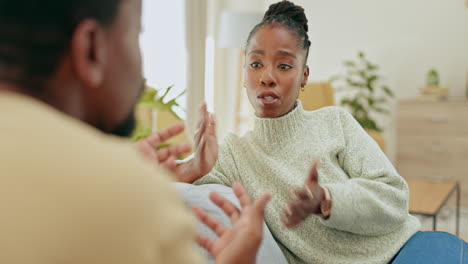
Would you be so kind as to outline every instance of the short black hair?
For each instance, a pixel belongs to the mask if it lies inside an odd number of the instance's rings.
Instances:
[[[6,82],[34,92],[42,88],[43,84],[57,68],[68,47],[72,36],[78,24],[85,19],[90,18],[105,26],[112,24],[118,12],[119,6],[123,0],[0,0],[0,82]]]
[[[306,49],[305,63],[309,54],[309,50],[311,43],[308,34],[308,20],[305,14],[303,7],[296,5],[289,1],[281,1],[271,5],[264,15],[263,20],[253,28],[248,37],[247,41],[247,45],[248,45],[252,37],[262,26],[270,24],[278,24],[283,26],[295,33],[300,44],[302,44],[301,48]]]

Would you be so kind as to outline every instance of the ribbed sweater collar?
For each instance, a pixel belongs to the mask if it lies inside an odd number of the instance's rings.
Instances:
[[[253,134],[257,141],[269,145],[273,148],[277,146],[283,145],[285,142],[289,143],[305,125],[305,112],[300,101],[296,101],[296,107],[292,111],[285,115],[280,117],[274,118],[263,118],[255,117],[254,125]]]

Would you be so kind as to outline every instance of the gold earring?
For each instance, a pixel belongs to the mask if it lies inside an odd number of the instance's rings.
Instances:
[[[301,89],[304,93],[305,89],[305,85],[302,84],[301,87]]]

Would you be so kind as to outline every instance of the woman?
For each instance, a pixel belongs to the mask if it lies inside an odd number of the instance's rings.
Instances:
[[[285,0],[270,6],[263,19],[250,33],[246,45],[245,84],[249,100],[255,111],[255,129],[241,138],[231,134],[219,148],[218,159],[211,172],[207,173],[216,160],[217,148],[208,135],[201,137],[209,127],[213,128],[212,118],[204,111],[205,117],[196,140],[198,146],[194,161],[180,167],[180,171],[197,168],[194,164],[200,164],[198,176],[184,180],[198,184],[216,183],[230,186],[235,182],[243,184],[252,198],[257,199],[263,193],[274,194],[265,211],[265,220],[290,263],[389,263],[410,238],[419,239],[421,235],[419,221],[408,213],[408,186],[375,142],[366,133],[350,114],[337,107],[329,107],[311,112],[305,111],[297,100],[300,89],[305,87],[310,70],[306,64],[310,45],[307,22],[303,8]]]

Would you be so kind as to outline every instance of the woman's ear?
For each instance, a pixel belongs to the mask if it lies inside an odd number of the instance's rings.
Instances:
[[[80,23],[76,28],[71,40],[70,47],[70,54],[72,66],[79,82],[86,88],[95,89],[100,86],[104,80],[106,62],[106,54],[105,35],[104,28],[98,24],[95,20],[87,19]]]
[[[309,75],[309,67],[306,65],[305,64],[303,75],[303,79],[301,83],[302,88],[303,87],[307,84]]]

